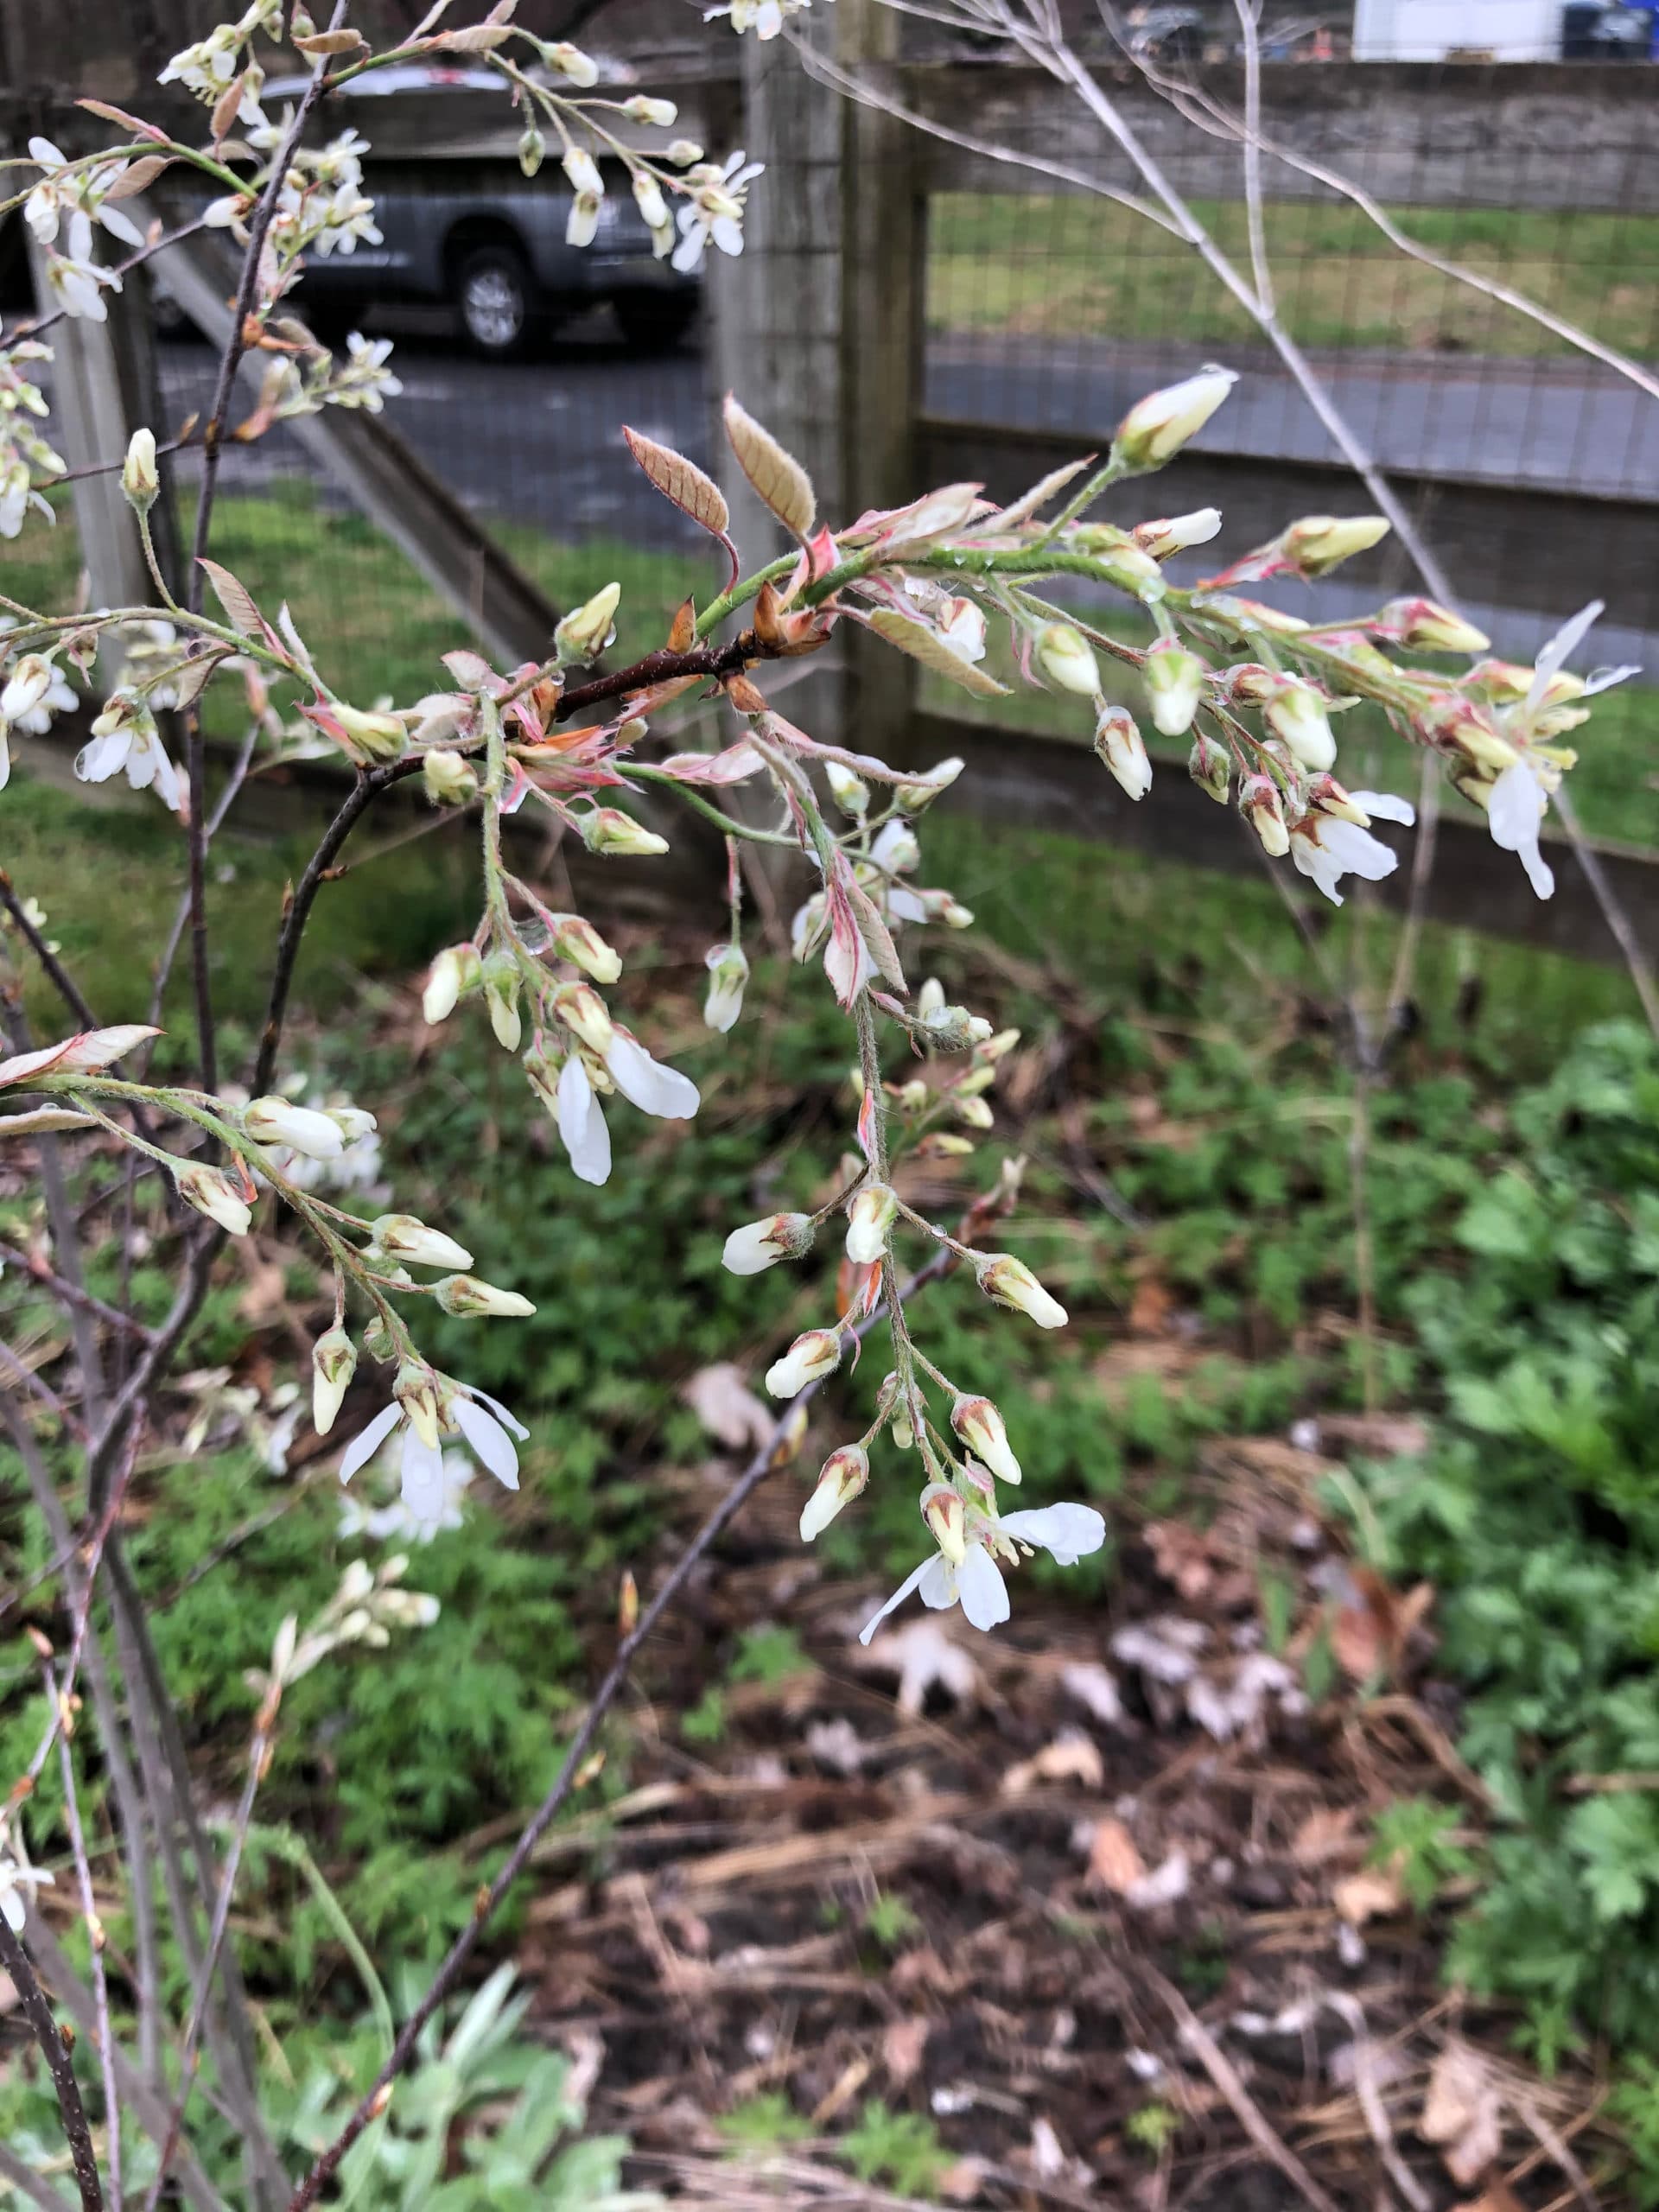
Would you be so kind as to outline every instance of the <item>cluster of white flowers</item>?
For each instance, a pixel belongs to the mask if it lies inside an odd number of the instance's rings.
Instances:
[[[65,474],[66,462],[32,427],[28,418],[46,419],[49,406],[30,372],[36,364],[52,359],[52,348],[39,340],[22,339],[0,349],[0,539],[17,537],[31,508],[49,523],[55,518],[39,486]]]
[[[353,1560],[345,1570],[334,1596],[302,1630],[296,1616],[286,1616],[277,1629],[267,1669],[249,1670],[245,1679],[271,1716],[283,1693],[337,1649],[357,1644],[372,1649],[385,1649],[395,1630],[429,1627],[440,1617],[440,1601],[431,1594],[409,1591],[400,1586],[410,1563],[406,1556],[396,1554],[374,1570],[363,1560]]]
[[[4,789],[10,774],[10,740],[13,732],[41,735],[49,731],[54,715],[76,707],[78,696],[62,674],[52,652],[26,652],[3,669],[0,689],[0,789]]]

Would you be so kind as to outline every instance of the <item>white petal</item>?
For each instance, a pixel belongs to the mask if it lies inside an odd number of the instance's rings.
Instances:
[[[1049,1551],[1059,1565],[1071,1565],[1082,1556],[1102,1548],[1105,1537],[1104,1517],[1095,1509],[1068,1501],[1043,1508],[1024,1510],[998,1517],[998,1529],[1026,1543]]]
[[[104,781],[118,772],[124,763],[131,743],[130,733],[124,729],[118,729],[91,741],[78,752],[73,771],[79,779],[96,782]]]
[[[860,1643],[868,1646],[880,1622],[895,1610],[919,1587],[924,1578],[939,1561],[936,1554],[918,1567],[872,1617],[860,1633]]]
[[[1491,835],[1502,849],[1520,852],[1529,843],[1535,845],[1546,801],[1542,788],[1529,764],[1522,759],[1503,770],[1493,784],[1489,800],[1488,815]]]
[[[1560,670],[1604,610],[1604,601],[1595,600],[1584,607],[1548,641],[1536,658],[1533,679],[1525,703],[1529,712],[1537,708],[1552,677]]]
[[[717,216],[709,226],[709,235],[715,245],[728,257],[740,257],[743,250],[744,238],[740,223],[727,216]]]
[[[603,1185],[610,1175],[612,1162],[611,1146],[607,1122],[586,1069],[575,1053],[563,1065],[557,1084],[558,1128],[573,1169],[579,1179],[594,1185]]]
[[[1553,870],[1541,856],[1535,837],[1533,842],[1518,849],[1520,857],[1532,888],[1538,898],[1544,899],[1552,897],[1555,884]]]
[[[423,1439],[411,1424],[406,1431],[401,1462],[401,1500],[419,1522],[434,1525],[442,1516],[444,1485],[442,1448]]]
[[[24,1925],[25,1911],[21,1894],[16,1886],[10,1885],[0,1890],[0,1912],[14,1934],[21,1933]]]
[[[1395,822],[1409,826],[1415,823],[1415,809],[1411,802],[1396,795],[1357,790],[1350,794],[1352,800],[1362,810],[1373,818]]]
[[[394,1402],[383,1409],[353,1440],[342,1457],[339,1471],[341,1484],[347,1483],[354,1473],[370,1459],[391,1433],[401,1417],[401,1408]]]
[[[120,207],[106,204],[99,207],[98,219],[101,226],[112,235],[134,248],[142,249],[146,243],[143,232]]]
[[[480,1388],[474,1386],[469,1392],[470,1397],[487,1408],[507,1431],[520,1442],[527,1440],[531,1433],[500,1402]]]
[[[1010,1605],[1004,1580],[997,1565],[982,1544],[970,1544],[956,1580],[964,1618],[975,1627],[985,1632],[1009,1618]]]
[[[457,1396],[449,1408],[458,1427],[482,1465],[511,1491],[518,1488],[517,1451],[505,1429],[488,1412],[468,1398]]]
[[[957,1604],[958,1594],[957,1569],[941,1554],[937,1554],[925,1565],[918,1586],[918,1592],[925,1605],[932,1610],[946,1610]]]
[[[619,1031],[614,1033],[605,1055],[607,1068],[622,1095],[644,1111],[662,1118],[688,1119],[696,1115],[701,1102],[696,1086],[678,1071],[658,1063],[633,1039]]]

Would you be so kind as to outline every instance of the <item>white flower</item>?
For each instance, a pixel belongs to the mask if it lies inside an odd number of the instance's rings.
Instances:
[[[1220,533],[1223,519],[1220,512],[1211,506],[1176,517],[1147,521],[1135,526],[1132,535],[1139,548],[1160,562],[1176,553],[1210,542]]]
[[[842,1339],[835,1330],[816,1329],[803,1332],[769,1369],[765,1377],[766,1388],[772,1395],[786,1400],[794,1398],[806,1385],[836,1370],[842,1357]]]
[[[158,76],[157,82],[181,81],[193,94],[206,103],[214,103],[236,74],[242,42],[249,33],[238,24],[220,23],[205,38],[175,54]]]
[[[871,848],[871,858],[875,866],[889,874],[911,872],[919,864],[920,849],[913,830],[903,820],[894,820],[887,823],[878,834]]]
[[[474,1471],[466,1452],[454,1448],[442,1453],[442,1495],[435,1499],[430,1491],[420,1493],[421,1513],[400,1498],[383,1507],[372,1507],[351,1497],[341,1500],[340,1529],[342,1539],[365,1536],[374,1540],[427,1543],[442,1532],[460,1528],[464,1522],[463,1505]]]
[[[1065,1309],[1051,1295],[1023,1262],[1008,1254],[980,1254],[972,1260],[980,1289],[996,1304],[1027,1314],[1039,1326],[1048,1330],[1065,1325],[1068,1318]]]
[[[418,1521],[439,1522],[446,1503],[443,1454],[436,1433],[425,1433],[419,1411],[395,1398],[355,1439],[343,1455],[339,1472],[343,1485],[366,1463],[401,1423],[404,1430],[401,1461],[401,1499]],[[524,1440],[529,1433],[499,1402],[480,1392],[452,1384],[440,1402],[439,1415],[449,1433],[459,1432],[481,1465],[510,1491],[518,1488],[518,1459],[513,1440]]]
[[[780,1213],[747,1224],[728,1235],[722,1251],[722,1266],[735,1275],[745,1276],[762,1272],[785,1258],[798,1256],[810,1249],[813,1240],[812,1217],[804,1213]]]
[[[607,1123],[592,1082],[579,1053],[573,1052],[562,1067],[556,1087],[557,1127],[574,1172],[579,1179],[595,1185],[607,1181],[612,1167],[612,1148]]]
[[[1290,827],[1289,849],[1295,865],[1335,905],[1344,903],[1337,887],[1343,876],[1351,874],[1376,882],[1394,873],[1399,856],[1357,823],[1317,810],[1311,811]],[[1352,803],[1369,816],[1408,823],[1414,821],[1414,810],[1408,802],[1383,794],[1357,792],[1351,795]]]
[[[1006,1586],[995,1554],[1016,1562],[1025,1550],[1046,1549],[1059,1565],[1071,1565],[1104,1544],[1105,1521],[1096,1510],[1070,1502],[1001,1516],[968,1510],[963,1559],[958,1567],[938,1551],[914,1570],[865,1625],[859,1640],[868,1645],[881,1621],[914,1592],[930,1609],[943,1610],[960,1602],[966,1619],[984,1631],[1008,1619],[1010,1609]]]
[[[101,783],[124,770],[131,788],[144,789],[153,785],[161,799],[175,813],[183,811],[184,786],[162,745],[149,709],[130,697],[118,693],[92,724],[92,740],[78,753],[73,772],[81,780]]]
[[[271,1096],[253,1100],[244,1110],[243,1123],[246,1134],[259,1144],[287,1147],[315,1160],[337,1158],[344,1150],[344,1136],[338,1122],[326,1113],[295,1105],[281,1096]]]
[[[695,1116],[702,1101],[696,1086],[680,1072],[656,1061],[627,1031],[616,1027],[604,1053],[605,1064],[619,1091],[644,1112],[665,1119],[690,1119]]]
[[[50,658],[32,652],[20,658],[0,693],[0,722],[29,734],[45,734],[49,731],[54,714],[75,708],[77,695]]]
[[[1554,888],[1554,873],[1540,852],[1540,828],[1548,803],[1542,764],[1524,757],[1503,770],[1492,784],[1488,800],[1489,827],[1494,842],[1503,849],[1518,854],[1532,887],[1539,899],[1549,899]]]
[[[855,1194],[848,1210],[849,1224],[845,1242],[846,1257],[855,1265],[870,1266],[881,1260],[887,1251],[888,1234],[897,1211],[897,1196],[890,1187],[880,1184],[868,1184]]]
[[[175,1181],[181,1198],[232,1236],[246,1235],[251,1221],[251,1209],[226,1175],[219,1170],[199,1162],[184,1166],[175,1172]]]
[[[603,197],[605,188],[600,171],[591,155],[582,149],[571,147],[563,154],[562,165],[574,191],[580,196],[589,195],[597,199]]]
[[[1035,639],[1034,658],[1039,674],[1053,687],[1090,698],[1099,692],[1099,675],[1095,656],[1086,639],[1073,625],[1052,621],[1046,625]]]
[[[1129,467],[1138,469],[1157,468],[1180,449],[1210,418],[1226,398],[1236,377],[1234,372],[1209,364],[1202,371],[1176,385],[1146,396],[1133,407],[1119,426],[1113,449]]]
[[[86,258],[48,250],[45,257],[47,288],[53,307],[71,316],[101,322],[107,321],[107,309],[103,296],[103,287],[118,291],[123,288],[118,275]],[[86,219],[77,215],[76,222]]]
[[[741,149],[721,168],[709,162],[686,173],[691,192],[689,201],[678,210],[677,221],[683,236],[672,257],[672,267],[683,273],[699,268],[709,241],[728,256],[740,255],[744,243],[741,226],[747,185],[763,173],[764,164],[747,164]]]
[[[1094,749],[1127,796],[1138,802],[1151,790],[1154,771],[1141,732],[1130,714],[1122,707],[1109,705],[1103,710],[1096,725]]]
[[[750,966],[741,947],[729,943],[712,947],[705,956],[705,964],[710,975],[703,1010],[705,1026],[720,1033],[728,1033],[741,1015]]]

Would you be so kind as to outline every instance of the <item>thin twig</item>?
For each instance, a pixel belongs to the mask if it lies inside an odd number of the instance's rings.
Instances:
[[[0,2180],[5,2180],[28,2197],[43,2212],[74,2212],[70,2202],[0,2141]]]
[[[105,2201],[96,2155],[68,2049],[22,1940],[0,1916],[0,1961],[14,1984],[20,2003],[38,2042],[56,2095],[60,2121],[69,2148],[83,2212],[105,2212]]]
[[[147,1340],[152,1332],[142,1324],[53,1270],[44,1260],[0,1240],[0,1267],[16,1268],[63,1304],[102,1321],[107,1325]]]
[[[537,1844],[568,1799],[606,1714],[627,1681],[634,1660],[708,1550],[770,1473],[790,1460],[796,1423],[820,1387],[810,1382],[785,1407],[737,1480],[696,1532],[617,1650],[614,1660],[582,1719],[551,1788],[524,1827],[496,1877],[479,1897],[472,1920],[455,1940],[419,2002],[406,2019],[378,2075],[334,2141],[322,2152],[289,2202],[288,2212],[306,2212],[334,2175],[342,2158],[385,2105],[392,2084],[408,2063],[424,2025],[448,1995],[475,1945],[529,1861]],[[944,1247],[904,1285],[899,1306],[955,1264],[955,1254]],[[888,1310],[886,1305],[856,1325],[854,1333],[861,1338]]]
[[[73,1758],[67,1727],[60,1736],[59,1752],[67,1826],[88,1941],[95,2020],[94,2038],[100,2059],[105,2101],[105,2146],[111,2212],[123,2212],[120,2106],[115,2075],[114,2044],[104,1957],[105,1936],[96,1904],[80,1812]],[[48,1694],[54,1707],[69,1694],[60,1690],[49,1659],[41,1660]]]

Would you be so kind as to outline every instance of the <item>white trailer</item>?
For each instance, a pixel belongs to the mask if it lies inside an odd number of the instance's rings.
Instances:
[[[1488,54],[1503,62],[1558,59],[1561,50],[1562,0],[1356,0],[1352,52],[1361,60],[1438,61],[1459,52]]]

